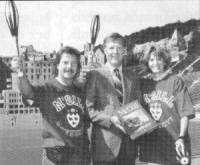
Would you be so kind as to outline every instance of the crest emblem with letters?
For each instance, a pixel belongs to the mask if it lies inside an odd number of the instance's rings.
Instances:
[[[78,125],[80,121],[80,117],[78,113],[77,114],[77,109],[76,111],[73,107],[71,110],[66,116],[67,119],[69,124],[74,128]]]
[[[157,122],[159,120],[162,114],[162,111],[161,104],[155,103],[151,104],[150,105],[150,111],[152,115],[152,116]]]

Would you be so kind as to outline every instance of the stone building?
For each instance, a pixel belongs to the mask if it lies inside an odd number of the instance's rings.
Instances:
[[[2,93],[3,90],[13,89],[12,88],[11,75],[11,71],[7,65],[3,62],[3,58],[1,56],[0,59],[0,114],[3,113],[4,113],[4,99]],[[7,59],[6,60],[7,62]]]
[[[11,63],[11,61],[13,57],[7,58],[2,57],[3,61],[6,61],[6,63],[0,61],[0,65],[3,65],[6,69],[7,67],[7,71],[2,72],[1,70],[0,74],[1,82],[0,88],[2,88],[2,90],[0,96],[0,110],[4,113],[10,114],[24,113],[22,114],[31,113],[39,113],[39,108],[24,105],[24,103],[22,99],[22,95],[20,93],[18,89],[17,82],[17,75],[16,73],[12,73],[9,67]],[[54,67],[55,53],[44,53],[35,51],[32,45],[28,46],[22,46],[21,52],[25,59],[24,64],[24,70],[31,84],[34,84],[40,82],[46,81],[54,77],[53,70]],[[27,101],[31,103],[31,100]]]

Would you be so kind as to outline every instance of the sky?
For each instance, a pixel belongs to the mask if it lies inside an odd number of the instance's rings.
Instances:
[[[100,15],[100,29],[96,44],[97,45],[103,43],[103,39],[112,32],[117,32],[124,36],[125,35],[129,35],[133,33],[149,27],[163,26],[169,23],[173,23],[177,21],[185,22],[191,19],[200,19],[200,0],[161,0],[163,1],[155,0],[135,0],[133,1],[15,1],[19,14],[19,45],[24,46],[33,45],[36,51],[51,52],[54,50],[58,51],[62,42],[64,46],[68,45],[77,48],[82,52],[84,49],[84,45],[86,42],[90,43],[90,27],[94,15]],[[0,1],[0,56],[13,56],[17,54],[17,52],[14,38],[11,36],[5,17],[5,7],[6,1]]]

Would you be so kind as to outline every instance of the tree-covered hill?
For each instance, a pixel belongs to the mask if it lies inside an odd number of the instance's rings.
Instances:
[[[172,35],[176,27],[181,34],[183,36],[187,35],[187,34],[196,29],[200,26],[200,20],[192,19],[191,19],[186,22],[181,23],[183,22],[178,21],[174,23],[170,23],[165,25],[161,27],[150,27],[146,29],[143,29],[138,32],[133,33],[129,35],[126,35],[125,37],[127,44],[127,50],[128,52],[132,52],[132,50],[135,44],[141,44],[152,41],[156,42],[162,39],[167,38],[171,38]]]

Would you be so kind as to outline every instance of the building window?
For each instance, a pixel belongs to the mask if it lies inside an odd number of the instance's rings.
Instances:
[[[44,79],[46,79],[46,75],[44,75]]]
[[[4,103],[3,105],[1,102],[0,107],[1,108],[3,108]]]
[[[45,66],[46,66],[45,62],[44,65]]]
[[[31,69],[32,74],[33,73],[33,69]]]
[[[46,71],[46,69],[44,69],[44,74]]]
[[[37,79],[39,79],[39,75],[37,75]]]
[[[13,110],[9,110],[9,114],[13,114]]]
[[[33,79],[33,75],[31,75],[31,79]]]
[[[6,87],[8,89],[12,88],[11,84],[7,84]]]
[[[51,71],[51,69],[49,69],[49,74]]]

